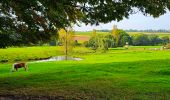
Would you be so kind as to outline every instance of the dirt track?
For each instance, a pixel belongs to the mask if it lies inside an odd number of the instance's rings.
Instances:
[[[90,38],[90,36],[85,36],[77,35],[73,38],[76,40],[81,41],[88,41]]]

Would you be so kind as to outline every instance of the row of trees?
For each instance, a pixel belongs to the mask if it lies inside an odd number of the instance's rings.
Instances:
[[[101,34],[93,35],[89,41],[84,42],[84,44],[86,47],[90,47],[95,50],[100,49],[104,50],[108,50],[108,48],[118,47],[122,47],[128,44],[129,45],[140,46],[153,45],[151,46],[156,45],[164,45],[170,42],[170,40],[168,36],[160,37],[157,35],[155,35],[151,34],[153,35],[142,34],[142,33],[130,35],[124,31],[122,30],[114,29],[116,30],[112,30],[112,34],[108,33],[109,34]]]
[[[149,29],[142,30],[134,29],[129,29],[124,31],[129,32],[142,32],[155,33],[169,33],[170,31],[170,30],[164,29],[157,29],[159,30]],[[101,29],[103,30],[98,30],[96,31],[103,32],[110,32],[112,30],[106,29]]]
[[[170,31],[170,30],[162,29],[155,30],[151,29],[143,30],[131,29],[127,30],[124,31],[128,32],[145,32],[154,33],[158,32],[156,33],[160,32],[165,33],[169,33]]]
[[[168,36],[160,37],[157,35],[152,35],[140,34],[136,34],[132,36],[131,35],[132,41],[132,45],[139,46],[150,45],[154,46],[152,45],[160,45],[160,44],[164,45],[168,43],[169,43],[170,40]]]
[[[104,50],[105,51],[109,49],[107,48],[111,48],[115,46],[115,41],[114,37],[110,34],[105,35],[107,34],[98,34],[98,35],[91,37],[92,38],[88,41],[84,42],[85,47],[90,47],[94,50],[101,49],[99,50]]]

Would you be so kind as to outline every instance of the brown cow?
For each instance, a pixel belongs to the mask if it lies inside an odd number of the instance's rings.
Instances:
[[[11,69],[12,73],[14,70],[18,71],[18,68],[24,68],[26,72],[28,70],[28,66],[27,63],[21,62],[23,63],[14,63],[12,67],[12,71]]]

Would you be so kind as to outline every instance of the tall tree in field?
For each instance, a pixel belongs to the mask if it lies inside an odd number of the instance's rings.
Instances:
[[[69,30],[61,29],[59,31],[59,39],[62,45],[62,48],[64,52],[66,59],[67,60],[69,55],[71,55],[73,49],[74,43],[74,32],[72,28],[67,29]]]
[[[117,25],[113,25],[112,34],[115,39],[115,46],[117,47],[119,43],[120,37],[118,31]]]
[[[93,29],[93,33],[92,36],[95,37],[96,35],[96,29]]]
[[[154,17],[158,17],[164,14],[170,10],[170,0],[0,0],[0,36],[10,41],[4,41],[4,46],[18,45],[23,44],[35,44],[40,41],[47,42],[51,39],[51,37],[56,35],[56,33],[59,29],[68,27],[72,24],[69,23],[77,24],[81,23],[90,24],[94,24],[98,25],[100,23],[107,23],[112,21],[112,20],[116,21],[120,21],[124,18],[128,18],[129,15],[140,11],[145,15],[150,15]]]

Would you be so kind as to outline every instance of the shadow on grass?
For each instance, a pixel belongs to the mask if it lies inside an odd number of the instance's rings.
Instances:
[[[159,100],[160,99],[168,100],[170,96],[170,86],[169,88],[170,81],[169,77],[170,73],[170,59],[164,60],[150,60],[130,62],[124,62],[102,63],[87,64],[85,63],[44,63],[30,65],[30,72],[24,72],[14,73],[13,76],[9,74],[9,77],[4,77],[0,78],[0,94],[8,94],[12,95],[16,94],[21,95],[49,95],[60,96],[81,99],[81,98],[86,99],[125,99],[123,100],[132,99],[139,99],[143,100],[144,99],[148,100],[155,99]]]

